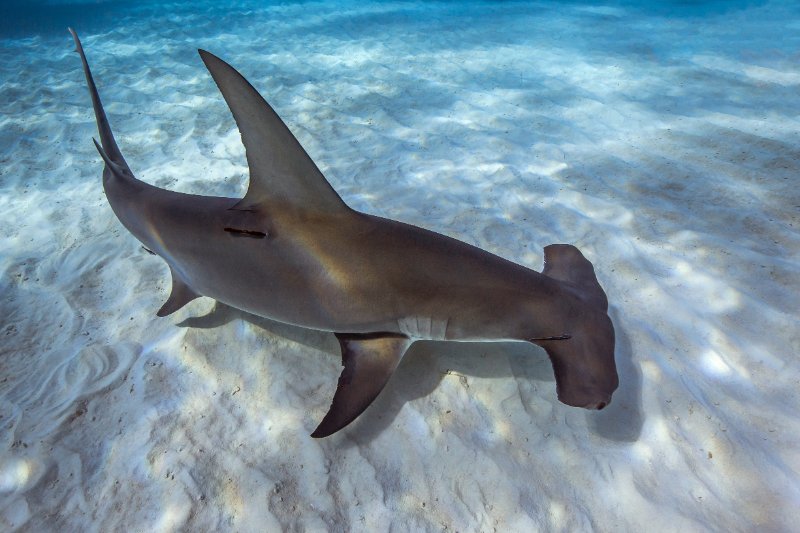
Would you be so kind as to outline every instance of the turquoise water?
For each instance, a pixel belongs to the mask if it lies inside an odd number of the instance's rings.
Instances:
[[[4,2],[0,14],[0,530],[108,530],[557,531],[596,530],[791,530],[800,498],[797,302],[800,298],[800,92],[800,4],[765,0],[746,2]],[[574,243],[590,258],[607,293],[616,332],[620,387],[607,409],[591,413],[558,403],[551,366],[542,350],[510,344],[418,343],[375,403],[353,426],[322,442],[308,437],[329,406],[340,369],[337,340],[328,334],[285,326],[200,299],[168,318],[154,317],[169,293],[169,271],[122,228],[109,208],[100,183],[102,164],[90,139],[97,135],[86,89],[67,26],[80,34],[121,149],[137,177],[161,187],[204,195],[242,196],[249,177],[239,133],[195,49],[205,48],[235,65],[277,110],[345,201],[359,210],[423,226],[461,239],[529,267],[541,270],[543,246],[556,242]]]
[[[223,2],[186,2],[97,0],[93,2],[77,2],[54,0],[6,0],[0,8],[0,36],[14,38],[36,35],[42,36],[60,32],[66,25],[80,26],[87,30],[107,28],[127,17],[144,18],[159,18],[167,14],[201,12],[211,9],[222,13],[242,9],[250,11],[283,6],[308,6],[312,10],[324,4],[320,2],[261,2],[253,1]],[[706,18],[763,7],[768,4],[767,0],[748,0],[736,1],[714,0],[621,1],[611,2],[571,1],[567,0],[543,2],[494,2],[495,7],[512,12],[519,9],[569,10],[578,7],[622,9],[635,16],[654,16],[666,19]],[[399,12],[421,6],[428,6],[432,14],[444,10],[455,12],[468,11],[481,3],[452,1],[432,2],[405,2],[393,3],[393,10]],[[369,28],[368,20],[360,21],[364,28]]]

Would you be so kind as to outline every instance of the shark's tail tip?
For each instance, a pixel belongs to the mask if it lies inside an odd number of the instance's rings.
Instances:
[[[68,27],[67,29],[72,37],[75,44],[75,51],[82,54],[82,52],[80,40],[77,33],[72,27]]]

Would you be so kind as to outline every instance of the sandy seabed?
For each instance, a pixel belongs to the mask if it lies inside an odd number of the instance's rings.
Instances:
[[[589,531],[796,531],[800,494],[800,327],[800,8],[787,1],[655,4],[570,2],[293,3],[221,2],[61,5],[54,12],[80,32],[120,146],[137,177],[162,187],[200,194],[242,196],[248,172],[236,124],[194,49],[206,48],[237,66],[275,107],[344,199],[356,209],[437,230],[538,270],[547,243],[572,242],[593,262],[611,302],[621,385],[608,409],[592,413],[558,403],[550,364],[541,349],[514,344],[416,343],[374,405],[350,427],[323,441],[308,437],[330,404],[341,364],[334,335],[282,325],[201,299],[164,320],[154,316],[169,292],[168,268],[124,230],[106,203],[100,180],[101,161],[90,140],[96,131],[79,61],[65,27],[57,32],[0,34],[0,529],[7,531]]]

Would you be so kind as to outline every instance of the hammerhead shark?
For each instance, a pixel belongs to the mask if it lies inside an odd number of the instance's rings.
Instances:
[[[224,61],[203,49],[198,52],[231,110],[244,144],[251,178],[244,198],[210,197],[172,192],[136,179],[115,142],[79,37],[69,28],[81,59],[96,118],[100,141],[93,140],[104,163],[102,182],[109,204],[121,223],[150,251],[164,259],[171,270],[172,293],[156,315],[165,317],[202,295],[250,313],[292,325],[333,332],[340,343],[343,369],[329,410],[311,437],[327,437],[349,424],[368,407],[384,387],[410,345],[416,340],[479,341],[515,341],[532,343],[544,348],[553,365],[558,399],[567,405],[592,409],[604,409],[619,384],[614,358],[615,332],[607,312],[608,301],[591,264],[573,245],[553,244],[544,248],[544,269],[540,273],[463,242],[423,228],[353,210],[338,195],[279,116],[241,74]]]

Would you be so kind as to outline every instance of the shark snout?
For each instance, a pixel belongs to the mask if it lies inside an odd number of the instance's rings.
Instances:
[[[590,402],[582,406],[584,408],[590,410],[601,410],[611,403],[611,395],[608,395],[606,399],[594,402]]]
[[[557,387],[558,391],[558,400],[564,404],[589,410],[602,410],[610,404],[612,399],[612,394],[606,392],[581,390],[580,387],[563,387],[563,382],[561,386]]]
[[[614,336],[613,325],[605,313],[599,312],[585,315],[585,321],[573,330],[570,338],[563,340],[550,340],[537,343],[544,347],[550,357],[556,380],[556,388],[559,401],[571,406],[593,410],[601,410],[611,403],[612,395],[619,385],[614,356]]]

